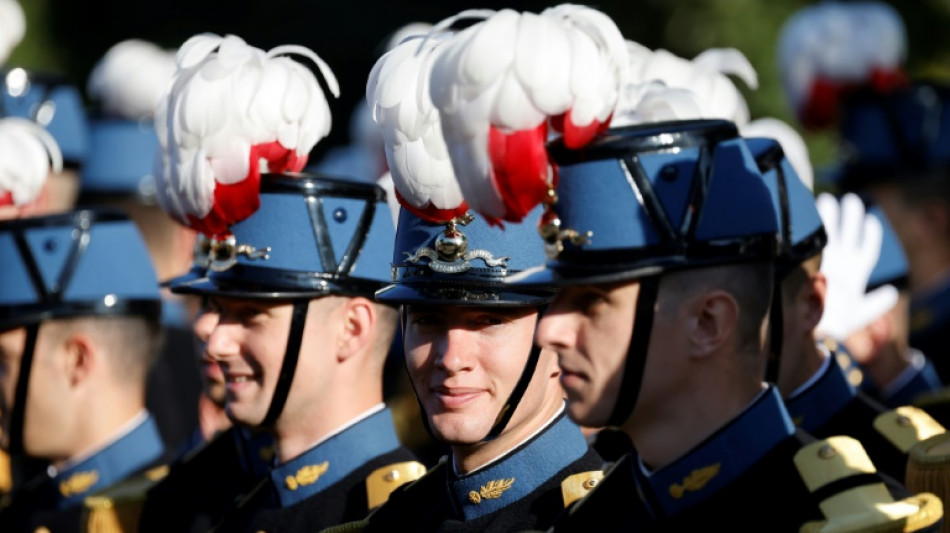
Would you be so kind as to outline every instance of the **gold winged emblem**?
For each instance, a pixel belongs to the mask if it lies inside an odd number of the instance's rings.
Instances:
[[[324,461],[323,463],[305,466],[299,469],[294,476],[287,476],[285,479],[285,484],[288,489],[292,491],[296,490],[302,486],[307,486],[316,482],[328,469],[328,461]]]
[[[99,475],[97,470],[89,470],[73,474],[59,484],[59,490],[64,497],[68,497],[86,492],[98,481]]]
[[[701,490],[707,483],[719,473],[721,463],[715,464],[692,471],[683,481],[682,485],[674,483],[670,486],[669,491],[672,497],[678,499],[682,497],[687,490],[693,492]]]
[[[479,492],[471,491],[468,496],[470,501],[475,504],[479,503],[484,499],[498,499],[506,491],[512,487],[515,478],[494,480],[490,481],[485,485],[481,487]]]

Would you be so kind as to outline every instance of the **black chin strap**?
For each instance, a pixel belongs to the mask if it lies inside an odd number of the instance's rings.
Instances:
[[[777,382],[779,371],[783,340],[783,308],[782,301],[781,282],[779,281],[773,285],[773,292],[772,301],[769,318],[769,330],[770,334],[769,343],[769,351],[767,359],[765,380],[772,383]]]
[[[309,300],[304,299],[294,301],[289,334],[285,353],[278,379],[270,406],[260,426],[273,427],[282,412],[287,399],[296,370],[306,319],[309,304]]]
[[[629,417],[632,413],[640,391],[652,329],[660,279],[659,274],[642,278],[638,281],[640,285],[636,307],[634,324],[617,399],[607,425],[620,427]]]
[[[25,414],[27,401],[28,386],[30,378],[39,328],[39,324],[31,324],[26,326],[26,337],[17,380],[10,421],[9,448],[11,460],[11,474],[14,487],[18,487],[43,471],[44,465],[42,461],[29,457],[26,451],[24,441]]]
[[[533,344],[521,375],[515,387],[497,416],[493,426],[488,433],[481,441],[485,442],[493,440],[504,430],[515,411],[535,373],[541,350],[538,345]]]

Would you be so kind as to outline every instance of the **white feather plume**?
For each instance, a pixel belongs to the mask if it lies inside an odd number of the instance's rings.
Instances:
[[[617,126],[665,120],[681,119],[714,118],[729,120],[741,126],[749,121],[749,110],[744,98],[728,75],[735,75],[753,89],[757,88],[757,74],[747,59],[739,50],[728,48],[715,48],[704,51],[692,60],[681,58],[665,50],[651,51],[634,42],[628,42],[630,62],[629,75],[623,89],[621,99],[617,106],[613,125]]]
[[[326,63],[310,50],[296,46],[281,46],[267,52],[248,45],[239,37],[202,34],[191,38],[182,45],[176,56],[177,71],[166,95],[160,102],[156,112],[156,129],[164,150],[163,170],[158,189],[160,201],[169,213],[183,222],[205,219],[212,211],[217,187],[241,183],[250,176],[273,170],[269,147],[284,151],[282,157],[295,158],[291,171],[301,169],[312,146],[330,133],[331,119],[328,103],[313,73],[307,68],[283,54],[293,54],[306,57],[316,64],[334,96],[339,96],[338,83]]]
[[[51,170],[56,173],[62,172],[62,155],[56,142],[46,130],[32,121],[16,117],[0,118],[0,206],[6,197],[15,206],[24,206],[35,200],[39,194]]]
[[[24,36],[26,28],[26,20],[22,8],[16,0],[0,0],[0,64],[5,62],[14,48],[20,43]]]
[[[380,58],[374,66],[368,78],[366,99],[384,140],[386,157],[395,189],[405,201],[415,208],[424,209],[431,205],[437,209],[446,210],[454,209],[463,203],[461,191],[455,177],[442,132],[439,114],[433,105],[429,92],[429,80],[433,63],[445,41],[446,35],[431,37],[422,42],[422,38],[406,40]]]
[[[565,121],[578,128],[607,122],[616,104],[621,81],[627,68],[627,49],[622,36],[613,21],[603,13],[583,6],[566,4],[545,10],[542,14],[520,13],[507,9],[491,14],[481,13],[486,19],[456,34],[435,61],[430,84],[432,98],[441,115],[443,132],[455,172],[466,200],[472,208],[489,217],[504,218],[506,209],[493,173],[489,149],[489,133],[493,128],[504,133],[534,130],[550,118],[569,113]]]
[[[826,2],[802,9],[791,17],[781,30],[778,47],[778,60],[786,96],[794,109],[799,110],[805,105],[814,82],[819,78],[834,83],[860,83],[866,81],[875,69],[891,71],[901,68],[907,53],[906,32],[900,16],[894,8],[882,2],[866,1]]]
[[[99,102],[105,114],[131,120],[148,119],[152,118],[156,105],[166,92],[176,68],[174,52],[165,50],[150,42],[133,39],[120,42],[110,48],[92,70],[87,85],[87,92],[91,98]]]

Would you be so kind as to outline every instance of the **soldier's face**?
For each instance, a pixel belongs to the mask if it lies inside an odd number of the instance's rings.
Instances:
[[[634,322],[636,301],[639,290],[639,283],[630,283],[622,285],[597,285],[566,287],[562,289],[541,320],[538,329],[537,338],[539,346],[556,352],[561,370],[561,382],[568,397],[568,412],[573,419],[582,425],[596,427],[604,425],[611,414],[619,393],[621,377]]]
[[[430,426],[437,438],[452,445],[466,445],[478,443],[489,432],[520,377],[532,347],[537,315],[536,308],[481,308],[409,306],[405,316],[404,338],[407,366],[417,394],[428,416]],[[558,370],[553,352],[542,352],[532,381],[502,435],[510,436],[521,435],[525,437],[561,406],[563,394],[557,383]]]
[[[207,305],[203,305],[196,318],[193,330],[199,343],[199,356],[198,365],[204,393],[216,404],[222,407],[225,403],[227,383],[221,365],[208,351],[208,342],[220,316]]]
[[[292,302],[282,301],[209,297],[209,307],[219,316],[208,336],[207,351],[212,359],[220,363],[226,383],[225,405],[228,416],[235,422],[247,426],[258,426],[263,422],[271,403],[283,362],[292,319],[293,307]],[[330,332],[339,321],[331,314],[338,306],[339,298],[327,297],[310,301],[297,367],[285,406],[277,423],[278,427],[288,427],[305,420],[324,407],[327,400],[322,395],[329,387],[326,382],[333,379],[333,356],[327,353],[336,344]]]

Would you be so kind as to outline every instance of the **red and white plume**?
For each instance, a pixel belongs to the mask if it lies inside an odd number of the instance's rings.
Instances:
[[[56,173],[62,172],[62,158],[60,150],[54,138],[43,128],[30,120],[14,117],[0,119],[0,208],[9,206],[22,207],[31,203],[38,197],[51,170]]]
[[[829,126],[836,120],[841,99],[855,89],[865,87],[884,93],[907,84],[907,78],[903,70],[903,63],[907,52],[906,33],[901,17],[892,7],[884,3],[863,1],[859,2],[829,2],[806,8],[798,12],[787,21],[780,34],[778,49],[778,63],[786,96],[798,118],[805,127],[814,128]]]
[[[549,126],[562,133],[566,146],[579,149],[608,127],[627,68],[627,47],[619,30],[609,16],[590,8],[565,3],[538,14],[502,10],[498,12],[466,11],[437,25],[435,30],[450,26],[455,20],[476,15],[486,19],[452,36],[434,62],[430,84],[432,99],[441,116],[443,133],[455,173],[466,202],[490,221],[520,221],[533,207],[546,200],[555,180],[545,149]]]
[[[20,43],[24,36],[26,28],[26,20],[22,8],[16,0],[0,0],[0,64],[5,62],[15,47]]]
[[[405,40],[378,60],[370,73],[367,84],[367,101],[384,140],[386,157],[399,204],[420,217],[433,222],[446,222],[464,214],[468,209],[455,176],[443,136],[439,114],[430,97],[429,82],[433,63],[445,44],[447,36],[443,34]]]
[[[757,74],[747,59],[740,51],[732,48],[715,48],[704,51],[692,60],[681,58],[665,50],[652,51],[636,43],[628,41],[630,64],[629,73],[614,115],[613,126],[618,126],[660,121],[704,118],[709,119],[715,118],[729,120],[739,125],[745,124],[750,119],[747,102],[728,75],[735,75],[753,89],[757,88]]]
[[[229,226],[250,216],[259,206],[259,181],[262,172],[293,172],[303,169],[313,145],[329,134],[331,123],[330,110],[325,96],[311,70],[285,55],[294,54],[308,59],[317,65],[333,96],[339,95],[337,80],[325,62],[309,49],[292,45],[279,46],[266,52],[248,45],[240,37],[203,34],[191,38],[182,45],[176,56],[177,71],[167,94],[156,110],[156,129],[164,150],[163,170],[158,181],[159,200],[165,210],[177,219],[211,236],[229,234]]]
[[[170,82],[176,70],[175,52],[162,49],[155,44],[145,41],[132,39],[120,42],[112,46],[93,68],[87,83],[87,94],[99,103],[104,114],[133,120],[142,119],[151,119],[159,102],[166,93]]]

